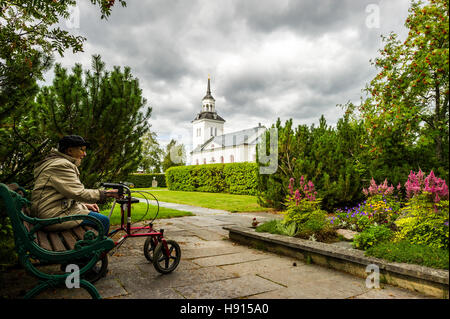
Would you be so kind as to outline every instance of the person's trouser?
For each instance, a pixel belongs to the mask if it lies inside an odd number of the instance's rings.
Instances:
[[[91,212],[87,215],[97,218],[102,224],[105,232],[104,234],[107,235],[109,232],[110,222],[108,216],[106,216],[96,212],[90,211]],[[83,220],[83,222],[79,225],[87,225],[96,228],[97,224],[89,220]]]

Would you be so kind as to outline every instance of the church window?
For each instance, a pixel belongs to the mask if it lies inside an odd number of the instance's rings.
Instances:
[[[217,128],[215,128],[215,136],[217,136]]]
[[[211,126],[210,131],[210,135],[213,136],[213,129]]]

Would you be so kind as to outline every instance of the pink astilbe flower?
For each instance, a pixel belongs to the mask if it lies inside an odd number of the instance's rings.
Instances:
[[[293,195],[293,185],[295,180],[294,178],[290,178],[290,180],[288,188],[291,196]]]
[[[294,196],[296,203],[297,207],[301,199],[301,195],[298,189],[295,191],[295,196]]]
[[[420,169],[417,174],[411,170],[406,183],[405,182],[406,194],[407,198],[411,198],[420,193],[421,193],[422,189],[424,185],[424,175],[422,171]]]
[[[302,199],[306,199],[309,201],[315,201],[316,199],[317,191],[315,191],[315,187],[312,181],[305,182],[305,180],[304,176],[301,176],[300,183],[300,187],[295,190],[295,193],[294,190],[294,178],[290,178],[290,182],[288,188],[291,195],[289,198],[290,201],[295,200],[297,207]]]
[[[371,196],[380,194],[383,195],[390,195],[393,193],[394,189],[393,185],[389,186],[386,178],[383,184],[377,185],[374,179],[372,178],[368,189],[363,188],[363,193],[367,196]]]
[[[443,199],[448,199],[449,195],[448,187],[446,183],[443,179],[436,177],[433,171],[425,178],[423,173],[420,169],[417,175],[415,172],[411,171],[405,184],[407,198],[409,199],[415,196],[424,192],[430,193],[432,198],[434,202],[438,202]]]
[[[300,186],[302,187],[304,184],[304,176],[302,175],[300,179]]]

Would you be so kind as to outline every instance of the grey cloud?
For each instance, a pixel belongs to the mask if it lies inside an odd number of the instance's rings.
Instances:
[[[268,1],[264,3],[255,0],[237,2],[241,10],[236,10],[244,16],[249,26],[262,32],[268,32],[277,28],[285,27],[295,29],[304,36],[313,37],[324,33],[341,29],[349,25],[355,28],[359,28],[364,25],[366,16],[365,9],[368,4],[374,3],[374,0],[354,1],[350,0],[342,1],[331,0],[275,1]]]

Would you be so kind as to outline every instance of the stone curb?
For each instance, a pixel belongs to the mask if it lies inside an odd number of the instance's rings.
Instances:
[[[264,244],[264,248],[271,251],[311,261],[318,264],[353,274],[363,278],[367,277],[366,268],[369,264],[374,264],[379,267],[381,280],[389,284],[431,295],[441,298],[448,298],[449,284],[449,271],[411,264],[390,262],[377,258],[365,256],[363,251],[319,242],[315,242],[293,237],[267,233],[260,233],[251,228],[235,226],[227,226],[222,228],[229,231],[229,239],[258,247]]]

